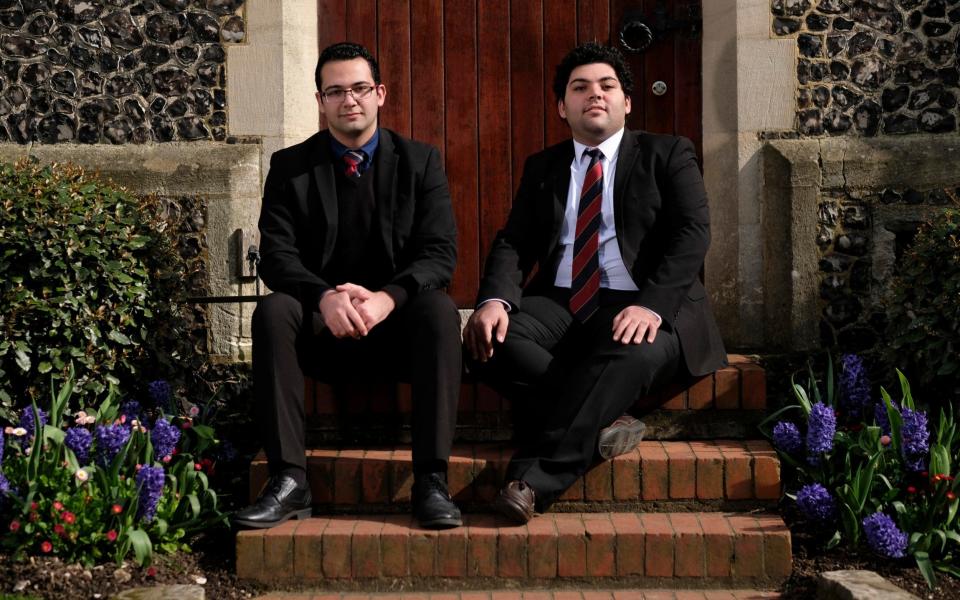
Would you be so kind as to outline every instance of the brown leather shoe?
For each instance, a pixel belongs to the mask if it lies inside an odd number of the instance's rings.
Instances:
[[[608,426],[601,430],[598,440],[598,451],[603,458],[608,460],[632,450],[639,444],[643,437],[646,427],[644,423],[628,414],[624,414]]]
[[[533,489],[522,480],[511,480],[501,489],[493,504],[494,508],[506,518],[518,524],[525,524],[533,517],[535,504],[535,494]]]

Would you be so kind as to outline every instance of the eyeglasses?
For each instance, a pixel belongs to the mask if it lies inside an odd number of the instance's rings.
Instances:
[[[368,98],[375,88],[375,86],[365,84],[361,84],[353,87],[344,89],[340,88],[335,88],[321,93],[321,97],[327,102],[335,103],[339,103],[345,100],[348,93],[357,101]]]

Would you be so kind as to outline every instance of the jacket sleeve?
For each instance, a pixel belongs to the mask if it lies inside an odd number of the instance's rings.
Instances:
[[[264,282],[271,290],[283,292],[298,298],[305,305],[317,310],[320,296],[330,286],[304,265],[297,243],[297,223],[305,218],[297,206],[296,195],[289,180],[284,176],[278,155],[274,153],[266,180],[259,223],[261,262],[259,266],[259,273]]]
[[[636,304],[647,307],[660,315],[664,321],[672,325],[684,297],[698,278],[710,241],[709,214],[706,192],[697,162],[693,145],[687,138],[676,138],[665,161],[662,172],[661,194],[663,198],[663,208],[659,219],[665,220],[661,226],[665,232],[662,239],[663,245],[659,263],[645,270],[649,275],[642,281],[638,281],[639,292]]]

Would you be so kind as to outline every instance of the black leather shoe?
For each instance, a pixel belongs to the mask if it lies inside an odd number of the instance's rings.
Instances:
[[[445,473],[430,473],[421,475],[415,477],[413,489],[413,511],[421,527],[432,529],[443,529],[457,527],[462,525],[461,512],[452,501],[447,488]]]
[[[292,518],[301,519],[309,518],[312,513],[312,496],[308,485],[298,486],[294,478],[287,475],[277,475],[271,477],[255,502],[251,505],[239,511],[234,517],[233,521],[238,527],[255,528],[270,528],[278,525]]]
[[[527,483],[518,479],[507,482],[501,490],[493,503],[493,508],[502,515],[511,521],[518,524],[525,524],[533,517],[535,510],[535,492]]]

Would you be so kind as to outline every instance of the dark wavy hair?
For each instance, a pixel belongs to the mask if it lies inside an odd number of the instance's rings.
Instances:
[[[351,60],[357,58],[363,58],[368,63],[375,85],[381,84],[381,79],[379,66],[377,61],[369,51],[361,45],[349,42],[341,42],[326,47],[320,54],[315,71],[315,82],[318,91],[322,91],[322,82],[321,71],[324,64],[331,61],[342,61]]]
[[[633,80],[631,71],[622,53],[615,47],[602,45],[595,42],[587,42],[572,49],[561,61],[556,68],[553,86],[553,90],[558,101],[565,99],[565,91],[572,71],[579,66],[596,63],[604,63],[609,65],[613,68],[625,94],[629,96],[633,90]]]

